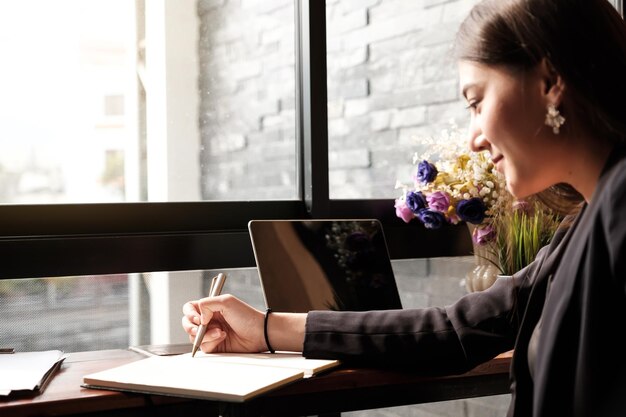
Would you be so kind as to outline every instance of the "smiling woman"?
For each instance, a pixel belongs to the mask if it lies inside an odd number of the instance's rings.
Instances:
[[[555,136],[552,129],[545,125],[546,110],[549,106],[561,101],[564,88],[562,78],[556,77],[548,62],[544,61],[535,68],[524,72],[512,71],[468,61],[461,61],[459,65],[460,81],[463,93],[471,110],[472,118],[470,124],[471,146],[474,151],[488,150],[495,167],[505,175],[509,191],[518,198],[523,198],[541,191],[556,183],[571,183],[573,179],[563,176],[563,172],[568,172],[573,161],[563,157],[563,149],[566,145],[571,150],[575,148],[572,140],[566,141],[563,136]]]

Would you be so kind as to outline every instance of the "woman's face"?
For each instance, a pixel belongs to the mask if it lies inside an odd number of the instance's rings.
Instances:
[[[558,170],[554,163],[558,158],[558,153],[562,149],[559,138],[544,125],[547,103],[546,86],[539,69],[522,74],[515,74],[499,67],[492,67],[468,61],[460,61],[459,68],[461,89],[471,112],[470,135],[470,145],[473,151],[488,151],[497,169],[505,175],[508,190],[517,198],[523,198],[543,190],[559,181]]]

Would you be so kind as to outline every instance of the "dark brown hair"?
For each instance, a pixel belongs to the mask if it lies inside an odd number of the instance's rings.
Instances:
[[[455,50],[457,59],[471,61],[492,66],[502,66],[510,70],[524,72],[533,68],[545,57],[565,82],[567,95],[559,111],[568,119],[562,130],[574,133],[581,128],[618,144],[626,144],[626,79],[626,25],[622,17],[607,0],[483,0],[475,6],[461,25],[457,35]],[[559,184],[539,194],[539,198],[550,206],[564,213],[570,213],[582,203],[582,198],[571,186]]]

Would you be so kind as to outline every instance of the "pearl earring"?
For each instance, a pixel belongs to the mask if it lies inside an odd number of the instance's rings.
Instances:
[[[560,127],[564,124],[566,119],[561,115],[559,111],[554,104],[549,104],[547,107],[547,111],[545,121],[546,125],[552,128],[554,134],[558,135],[560,131]]]

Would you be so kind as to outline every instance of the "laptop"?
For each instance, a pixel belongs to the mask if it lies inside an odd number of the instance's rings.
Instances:
[[[325,310],[356,311],[398,309],[402,307],[391,264],[381,223],[375,219],[347,219],[325,220],[251,220],[248,226],[266,307],[275,311],[296,312],[307,312],[311,310]]]

